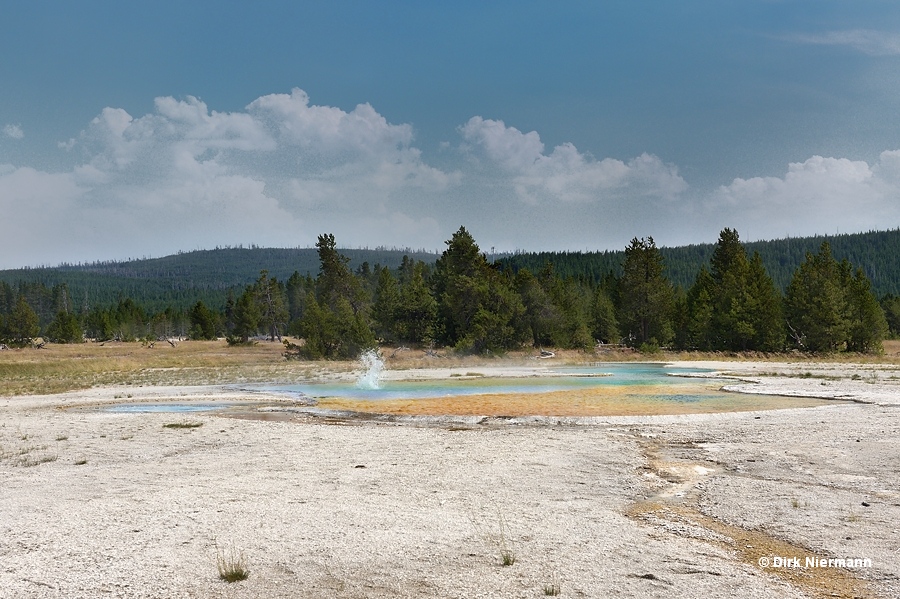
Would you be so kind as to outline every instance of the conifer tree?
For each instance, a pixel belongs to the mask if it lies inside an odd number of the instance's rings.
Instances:
[[[413,266],[400,290],[396,314],[396,328],[401,341],[415,343],[426,343],[433,340],[435,321],[437,317],[437,303],[432,295],[425,276],[426,266],[424,262],[418,261]]]
[[[618,284],[619,306],[619,321],[628,344],[637,347],[644,344],[655,345],[662,345],[667,343],[673,338],[672,313],[674,299],[674,291],[664,274],[663,259],[652,237],[644,239],[634,238],[625,250],[625,259],[623,265],[623,274]]]
[[[757,253],[750,261],[736,231],[727,228],[722,231],[710,261],[710,269],[702,268],[687,296],[687,313],[685,337],[687,346],[705,349],[738,351],[751,350],[773,351],[781,348],[781,335],[780,298]]]
[[[396,280],[388,267],[381,267],[378,272],[378,281],[375,288],[372,312],[376,337],[389,344],[396,341],[399,336],[397,328],[400,305],[400,291]]]
[[[845,283],[848,296],[850,327],[846,350],[864,353],[879,353],[883,350],[882,342],[888,334],[888,327],[885,314],[871,290],[871,284],[869,280],[861,269],[857,269],[852,277]]]
[[[255,295],[259,306],[259,324],[268,334],[270,341],[275,341],[276,338],[281,339],[281,334],[286,328],[289,315],[287,309],[284,290],[280,283],[274,278],[269,278],[267,270],[262,270],[254,288]]]
[[[439,340],[462,351],[481,352],[511,349],[520,345],[527,334],[523,318],[525,310],[519,297],[512,288],[512,283],[504,274],[490,267],[473,238],[462,226],[446,243],[447,248],[436,262],[433,278],[434,295],[438,305],[438,330]]]
[[[84,341],[84,334],[77,316],[65,311],[60,311],[51,323],[47,328],[47,336],[50,341],[57,343],[80,343]]]
[[[190,339],[197,340],[215,340],[218,335],[218,326],[216,314],[205,305],[202,301],[198,300],[189,312],[190,329],[189,334]]]
[[[11,344],[22,346],[31,343],[32,339],[38,335],[40,330],[38,316],[28,303],[24,295],[20,295],[16,301],[12,311],[6,320],[6,334]]]
[[[792,338],[800,349],[815,352],[829,352],[842,349],[848,339],[851,325],[849,317],[848,299],[844,284],[849,266],[843,267],[833,258],[828,242],[824,242],[816,255],[807,252],[806,259],[795,272],[787,290],[785,302],[785,314]]]
[[[602,343],[618,343],[619,339],[618,323],[615,314],[615,306],[608,294],[603,288],[599,288],[595,291],[591,307],[591,333],[594,339]]]

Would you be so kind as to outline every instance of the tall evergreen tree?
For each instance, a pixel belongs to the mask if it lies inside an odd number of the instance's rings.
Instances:
[[[710,261],[710,270],[702,268],[686,300],[687,317],[683,336],[687,346],[705,349],[738,351],[747,350],[761,350],[770,351],[779,349],[781,336],[780,298],[758,255],[749,260],[736,230],[726,228],[722,231]]]
[[[395,327],[401,341],[413,343],[426,343],[433,340],[435,323],[437,316],[437,303],[432,294],[426,279],[426,266],[424,262],[418,261],[412,267],[412,271],[406,277],[405,282],[400,289],[397,307],[395,314],[396,318]]]
[[[321,305],[326,306],[333,310],[337,308],[338,299],[345,299],[350,305],[355,314],[366,308],[368,300],[367,293],[358,278],[354,276],[349,267],[349,259],[337,250],[335,239],[332,234],[319,235],[316,245],[320,261],[320,271],[316,281],[317,297]]]
[[[844,282],[849,265],[842,267],[832,256],[829,242],[824,242],[816,255],[807,252],[806,259],[797,270],[788,287],[785,300],[785,314],[792,338],[801,349],[814,352],[829,352],[842,349],[848,338],[851,325]]]
[[[84,334],[77,316],[65,311],[60,311],[52,322],[47,328],[47,336],[50,341],[57,343],[80,343],[84,341]]]
[[[715,282],[707,268],[704,264],[698,273],[694,283],[686,294],[684,307],[685,313],[679,332],[679,346],[683,349],[695,349],[708,350],[714,346],[713,331],[713,317],[715,298]]]
[[[590,304],[590,298],[574,278],[560,278],[549,263],[540,276],[542,286],[548,293],[559,317],[558,321],[552,336],[552,343],[554,347],[588,349],[594,345],[588,322],[588,315]]]
[[[619,343],[619,336],[618,324],[615,313],[615,307],[613,302],[606,291],[602,288],[597,288],[594,294],[591,306],[591,317],[590,321],[591,333],[594,339],[602,343]]]
[[[514,348],[521,344],[527,334],[523,319],[525,310],[508,277],[488,265],[485,257],[480,251],[471,234],[462,226],[447,242],[447,248],[436,262],[433,283],[434,294],[438,304],[439,340],[460,350],[473,352],[498,351]]]
[[[880,353],[883,348],[882,342],[888,334],[888,327],[885,314],[871,290],[871,284],[869,280],[861,269],[857,269],[852,277],[845,282],[848,299],[850,327],[847,343],[847,350],[864,353]]]
[[[752,343],[752,348],[761,351],[779,351],[784,348],[785,330],[782,312],[782,298],[772,279],[768,274],[758,252],[754,252],[753,256],[750,261],[747,281],[748,303],[747,311],[753,332]]]
[[[266,331],[270,341],[275,341],[276,338],[281,339],[281,332],[286,329],[289,315],[287,309],[284,289],[275,278],[269,278],[267,270],[262,270],[254,288],[256,299],[259,305],[259,325]]]
[[[376,338],[369,321],[368,295],[362,283],[348,268],[349,260],[337,250],[334,236],[330,234],[319,235],[317,246],[320,262],[320,271],[315,283],[316,296],[307,296],[305,311],[298,328],[306,343],[298,352],[309,358],[350,358],[358,356],[363,350],[376,346]]]
[[[38,335],[40,330],[38,316],[28,303],[24,295],[20,295],[6,321],[6,335],[11,344],[22,346],[31,343],[32,339]]]
[[[259,304],[256,297],[256,292],[253,286],[248,286],[238,298],[235,303],[232,316],[234,321],[233,330],[233,336],[229,342],[249,343],[250,337],[257,334],[261,316]]]
[[[189,313],[190,328],[189,333],[190,339],[197,340],[215,340],[218,336],[218,320],[216,314],[205,305],[202,301],[198,301],[191,309]]]
[[[549,295],[540,282],[528,269],[520,269],[515,277],[515,287],[520,297],[524,307],[524,317],[531,335],[533,347],[552,346],[552,334],[561,318]]]
[[[618,284],[619,304],[619,322],[628,343],[633,346],[639,346],[643,344],[666,344],[673,338],[672,313],[674,298],[674,291],[664,274],[663,259],[652,237],[644,239],[634,238],[625,250],[625,259],[623,265],[623,274]]]
[[[387,343],[394,343],[398,338],[398,317],[400,305],[400,292],[397,281],[388,267],[380,267],[378,274],[378,281],[375,289],[372,312],[376,337]]]
[[[288,321],[292,322],[301,317],[304,309],[307,290],[312,287],[307,288],[307,281],[295,270],[285,283],[285,291],[288,313]]]

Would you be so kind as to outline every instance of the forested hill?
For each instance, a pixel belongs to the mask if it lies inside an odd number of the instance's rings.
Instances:
[[[744,243],[749,254],[759,253],[768,272],[777,286],[783,290],[787,287],[795,271],[804,260],[807,252],[815,254],[824,241],[829,241],[834,257],[839,261],[847,258],[854,267],[861,267],[871,281],[873,290],[879,297],[889,294],[900,295],[900,228],[895,230],[830,236],[819,236]],[[520,253],[503,258],[499,261],[516,271],[524,267],[536,273],[549,261],[560,276],[577,278],[584,281],[599,282],[611,272],[617,276],[621,276],[621,266],[624,259],[624,251],[601,252],[556,252]],[[701,266],[708,264],[716,244],[693,245],[659,249],[665,260],[667,276],[672,283],[686,289],[692,285]]]
[[[42,285],[49,289],[65,283],[74,309],[112,304],[128,296],[153,312],[169,306],[183,310],[200,300],[217,310],[222,308],[229,289],[239,290],[257,280],[262,269],[268,270],[269,276],[284,281],[294,272],[315,277],[320,267],[316,248],[279,249],[275,248],[240,247],[186,252],[161,258],[0,271],[0,281],[21,289],[30,285]],[[873,291],[880,297],[887,294],[900,295],[900,230],[753,242],[744,244],[749,253],[758,252],[777,287],[785,289],[807,252],[817,253],[823,241],[829,241],[835,259],[847,258],[855,267],[861,267],[872,282]],[[625,251],[600,252],[555,252],[521,253],[500,258],[499,263],[514,270],[526,268],[537,274],[549,260],[558,275],[593,283],[599,282],[610,273],[620,276]],[[669,281],[685,289],[692,285],[701,266],[708,265],[715,244],[701,244],[661,249]],[[341,253],[349,258],[351,270],[355,270],[363,264],[397,267],[405,256],[432,264],[438,256],[430,252],[392,249],[340,249]]]
[[[150,310],[161,310],[167,307],[186,308],[200,300],[217,309],[223,307],[229,289],[241,290],[258,279],[261,270],[268,270],[269,276],[284,281],[295,272],[315,277],[319,270],[319,260],[316,248],[244,248],[240,247],[184,252],[160,258],[8,270],[0,271],[0,281],[16,286],[38,284],[51,288],[66,283],[74,307],[108,305],[128,296]],[[350,266],[354,271],[365,262],[395,268],[401,264],[403,256],[431,263],[438,257],[429,252],[398,249],[341,249],[341,253],[350,259]]]

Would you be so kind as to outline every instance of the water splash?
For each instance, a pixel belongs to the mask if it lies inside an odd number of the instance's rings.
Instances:
[[[362,389],[374,390],[381,388],[381,376],[385,366],[383,359],[375,349],[368,349],[360,357],[360,361],[361,365],[365,370],[358,379],[356,384],[357,388]]]

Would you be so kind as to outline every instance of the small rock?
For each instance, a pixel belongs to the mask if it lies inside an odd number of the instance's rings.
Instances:
[[[865,507],[869,507],[870,505],[870,503],[864,501],[860,504]]]

